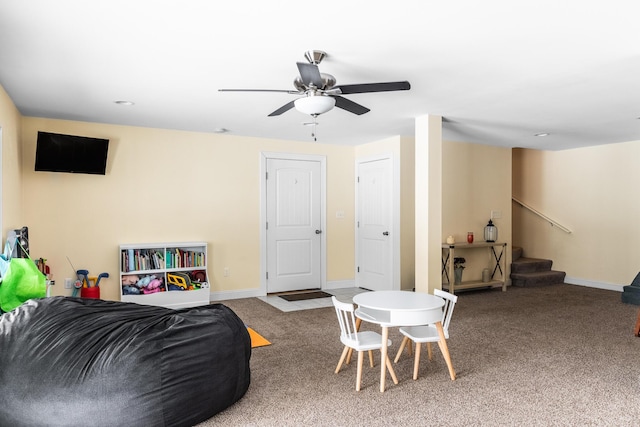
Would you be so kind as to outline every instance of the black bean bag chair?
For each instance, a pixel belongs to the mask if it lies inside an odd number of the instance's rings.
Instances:
[[[246,326],[231,309],[221,304],[175,310],[167,308],[93,299],[52,297],[29,301],[0,317],[0,426],[191,426],[209,418],[233,404],[243,396],[249,387],[251,346]]]

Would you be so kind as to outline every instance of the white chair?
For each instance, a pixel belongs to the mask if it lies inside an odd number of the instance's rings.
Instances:
[[[408,349],[411,354],[411,342],[416,342],[413,379],[418,379],[418,371],[420,356],[420,351],[421,343],[427,343],[428,358],[432,361],[432,355],[431,342],[438,342],[440,346],[440,337],[436,328],[435,324],[424,325],[408,327],[402,327],[398,330],[404,335],[404,337],[396,356],[393,362],[397,363],[401,355],[404,348],[409,344]],[[446,339],[449,339],[449,326],[453,312],[458,296],[441,290],[436,289],[433,294],[446,300],[443,308],[442,327]]]
[[[356,326],[356,319],[354,313],[354,304],[341,302],[334,296],[332,296],[332,301],[334,305],[338,319],[341,331],[340,340],[345,346],[335,371],[337,375],[350,349],[352,349],[358,352],[356,387],[356,391],[360,391],[364,353],[365,351],[369,351],[370,365],[374,367],[372,351],[381,349],[382,345],[382,337],[379,333],[371,331],[365,331],[359,332]],[[398,383],[389,359],[387,356],[386,361],[386,365],[390,372],[394,383]],[[391,346],[391,340],[388,340],[388,346]]]

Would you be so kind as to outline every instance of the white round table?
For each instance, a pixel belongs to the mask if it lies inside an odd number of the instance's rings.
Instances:
[[[388,328],[399,326],[414,326],[430,324],[434,324],[440,336],[439,344],[448,367],[451,379],[455,381],[455,375],[442,326],[442,309],[445,301],[441,298],[427,293],[406,291],[374,291],[361,293],[353,297],[353,302],[358,305],[355,315],[362,320],[381,325],[382,329],[381,370],[381,376],[380,391],[384,393],[386,372],[385,363],[387,352]]]

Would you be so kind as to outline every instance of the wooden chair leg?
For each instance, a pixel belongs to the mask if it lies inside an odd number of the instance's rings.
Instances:
[[[371,350],[368,351],[369,355],[370,367],[373,368],[374,366],[373,351]]]
[[[428,357],[429,361],[432,361],[433,357],[432,350],[431,342],[428,342],[426,343],[427,347]]]
[[[416,343],[415,348],[414,369],[413,376],[413,380],[417,380],[418,376],[419,364],[420,359],[421,345],[420,343]]]
[[[393,381],[396,385],[398,384],[398,380],[395,372],[392,366],[390,359],[387,356],[386,361],[386,365],[391,375]]]
[[[351,359],[353,351],[354,350],[350,348],[347,355],[346,364],[350,364]],[[356,332],[359,331],[361,323],[362,323],[362,319],[358,318],[356,320]]]
[[[405,336],[402,341],[398,351],[394,360],[394,363],[397,363],[406,345],[409,340],[409,338]]]
[[[346,346],[345,346],[339,361],[337,366],[335,370],[336,375],[337,374],[341,368],[342,365],[349,350],[351,350],[350,347]]]
[[[438,342],[439,347],[448,367],[450,375],[452,381],[456,379],[456,375],[452,363],[446,340],[442,326],[441,322],[437,322],[436,325],[440,339]]]
[[[639,310],[637,319],[634,331],[634,335],[637,337],[640,337],[640,310]]]
[[[357,367],[356,390],[356,391],[360,391],[361,382],[362,374],[362,369],[364,354],[363,350],[358,352]]]

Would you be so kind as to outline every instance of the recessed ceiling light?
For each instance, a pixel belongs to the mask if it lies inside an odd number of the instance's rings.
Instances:
[[[225,128],[219,127],[221,128],[216,128],[214,129],[214,133],[225,133],[229,132],[229,130]]]
[[[129,106],[133,106],[135,102],[123,100],[114,101],[114,102],[119,105]]]
[[[543,133],[538,133],[533,136],[540,137],[545,137],[549,135],[549,133],[541,132]]]

